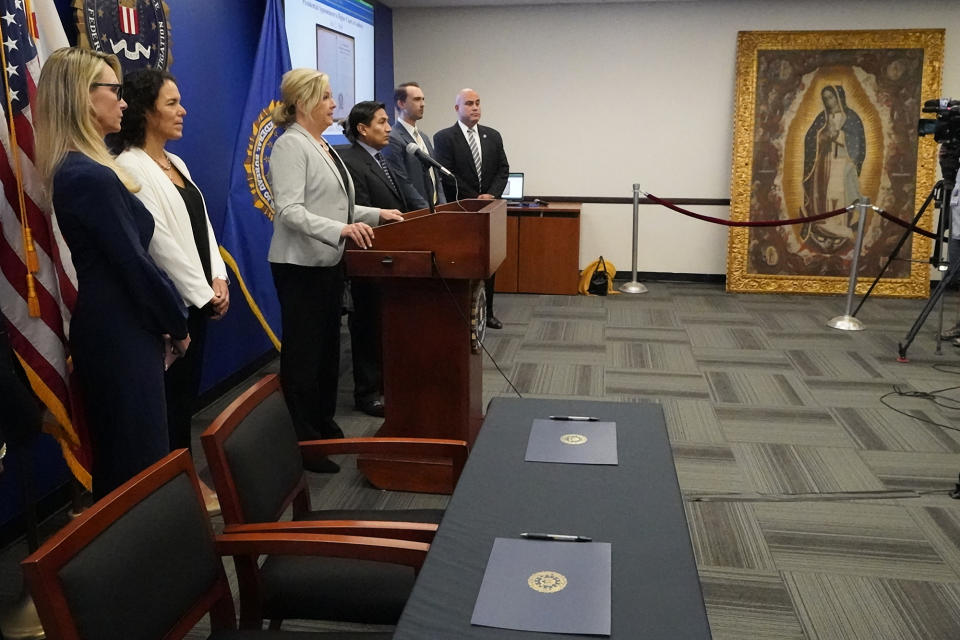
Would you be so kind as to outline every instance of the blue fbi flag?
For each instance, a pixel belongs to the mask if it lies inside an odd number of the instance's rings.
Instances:
[[[249,91],[234,152],[224,230],[221,236],[221,254],[234,273],[248,304],[276,348],[280,349],[280,309],[267,258],[273,227],[273,199],[267,178],[270,154],[274,141],[281,132],[271,121],[270,114],[279,101],[282,75],[291,69],[291,65],[280,0],[268,0],[264,17]]]

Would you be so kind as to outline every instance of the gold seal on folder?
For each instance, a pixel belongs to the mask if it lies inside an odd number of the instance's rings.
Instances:
[[[565,576],[555,571],[540,571],[531,575],[528,579],[528,586],[535,591],[542,593],[555,593],[564,589],[567,585],[567,580]]]

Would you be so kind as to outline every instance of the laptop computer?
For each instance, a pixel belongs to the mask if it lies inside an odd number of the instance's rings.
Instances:
[[[501,196],[510,203],[522,201],[524,189],[524,173],[520,172],[511,172],[508,176],[507,184]]]

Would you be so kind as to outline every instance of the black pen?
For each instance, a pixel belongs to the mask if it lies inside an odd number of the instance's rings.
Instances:
[[[584,536],[576,535],[541,533],[532,533],[524,532],[519,535],[526,539],[553,541],[576,542],[591,542],[592,538]]]
[[[568,416],[552,415],[548,417],[550,420],[561,421],[588,421],[593,422],[599,420],[595,417],[589,416]]]

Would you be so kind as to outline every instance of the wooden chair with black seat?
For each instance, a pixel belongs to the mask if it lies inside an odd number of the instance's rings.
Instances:
[[[279,376],[273,374],[263,377],[228,406],[202,434],[201,439],[226,525],[225,532],[252,533],[263,530],[378,536],[429,543],[443,514],[443,509],[393,510],[312,510],[303,461],[312,457],[346,454],[381,454],[449,460],[453,485],[462,471],[468,451],[466,442],[458,440],[398,438],[352,438],[298,442],[280,388]],[[236,558],[240,597],[241,627],[260,627],[264,618],[276,629],[284,619],[332,620],[376,624],[396,624],[416,577],[411,569],[394,565],[315,558],[310,559],[269,556],[261,565],[246,558]],[[277,522],[291,506],[293,522]]]
[[[427,544],[376,538],[279,532],[214,536],[188,450],[176,450],[106,496],[50,539],[21,563],[48,640],[173,640],[184,637],[209,612],[212,640],[387,640],[391,633],[337,632],[300,632],[237,630],[233,600],[220,556],[267,553],[324,554],[337,558],[370,558],[419,568],[428,548]]]

